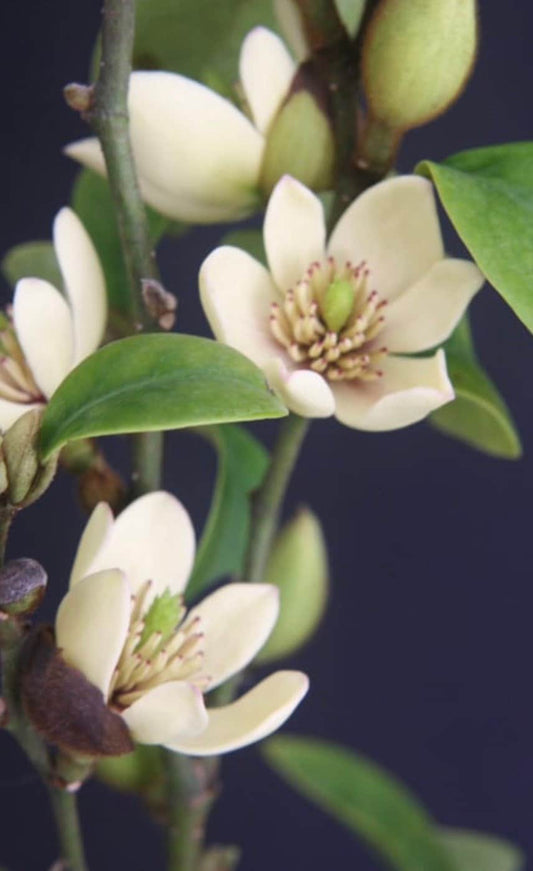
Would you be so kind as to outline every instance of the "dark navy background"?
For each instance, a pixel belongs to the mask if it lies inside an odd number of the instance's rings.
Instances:
[[[495,292],[487,288],[473,306],[474,330],[481,357],[509,402],[525,442],[525,459],[514,463],[487,458],[439,435],[424,424],[391,434],[369,435],[347,429],[332,421],[315,423],[291,488],[288,508],[307,501],[323,519],[331,555],[331,601],[327,618],[314,642],[291,663],[311,674],[312,691],[288,726],[291,730],[336,740],[368,754],[407,781],[442,823],[479,829],[511,837],[533,857],[532,579],[531,575],[532,357],[529,336]],[[62,103],[61,88],[68,80],[86,81],[89,54],[99,23],[99,3],[89,0],[20,3],[8,0],[0,6],[1,169],[0,250],[33,238],[48,238],[54,213],[67,202],[76,167],[60,155],[61,145],[84,133],[83,125]],[[226,759],[224,766],[225,795],[212,816],[210,837],[244,845],[243,870],[340,867],[369,871],[380,867],[350,835],[282,785],[252,747]],[[410,136],[402,154],[401,168],[408,172],[420,157],[440,158],[463,148],[533,137],[531,46],[533,8],[523,0],[484,0],[482,13],[483,35],[477,71],[464,97],[448,116]],[[44,793],[10,736],[0,735],[0,863],[13,871],[46,871],[55,857],[55,841]],[[80,794],[91,869],[142,871],[164,867],[159,837],[136,803],[91,783]],[[46,612],[50,617],[62,593],[84,518],[74,503],[71,481],[60,476],[51,493],[17,520],[9,546],[11,556],[33,555],[47,567],[51,580]],[[197,298],[195,277],[200,260],[219,239],[218,230],[194,231],[184,244],[164,243],[161,259],[165,281],[180,297],[179,326],[183,331],[208,333]],[[184,434],[168,437],[167,481],[189,508],[200,531],[208,506],[215,461],[206,447]],[[449,251],[460,254],[461,248],[450,231]],[[272,426],[259,430],[271,439]]]

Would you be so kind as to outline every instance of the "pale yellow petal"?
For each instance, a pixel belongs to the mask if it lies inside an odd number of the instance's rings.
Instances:
[[[246,37],[241,47],[239,69],[241,82],[255,125],[261,133],[265,134],[288,92],[296,69],[294,62],[281,39],[271,31],[263,27],[256,27]]]
[[[200,733],[207,727],[208,717],[201,692],[195,687],[183,681],[171,681],[160,685],[148,691],[129,707],[123,711],[122,715],[133,737],[137,742],[145,744],[164,744],[169,741],[187,739]]]
[[[76,554],[70,577],[70,587],[90,573],[90,568],[111,532],[114,520],[112,511],[107,503],[101,502],[94,509],[82,535]]]

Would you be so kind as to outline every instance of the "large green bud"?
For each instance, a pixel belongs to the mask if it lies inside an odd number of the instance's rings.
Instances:
[[[403,131],[426,123],[443,113],[460,95],[472,71],[476,56],[478,36],[476,0],[381,0],[368,27],[363,48],[362,72],[364,85],[370,116],[391,130]]]

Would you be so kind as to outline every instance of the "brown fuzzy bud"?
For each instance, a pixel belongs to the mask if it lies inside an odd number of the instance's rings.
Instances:
[[[176,296],[167,291],[160,282],[154,279],[142,279],[142,296],[145,307],[150,316],[159,326],[163,330],[168,331],[172,329],[175,323],[177,307],[177,300]]]
[[[47,583],[47,575],[43,567],[33,559],[23,558],[9,561],[0,571],[0,611],[11,616],[25,616],[34,612],[39,606],[44,596]]]
[[[77,83],[69,83],[64,87],[63,92],[64,97],[67,104],[73,110],[83,114],[88,112],[93,108],[94,94],[94,87]]]

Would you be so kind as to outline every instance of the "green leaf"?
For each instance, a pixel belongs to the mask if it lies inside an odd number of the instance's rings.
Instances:
[[[442,827],[439,835],[442,843],[454,861],[457,871],[521,871],[525,866],[525,857],[521,850],[509,842],[493,836],[476,832]]]
[[[95,173],[83,169],[78,176],[73,192],[72,205],[89,233],[98,253],[105,273],[109,304],[111,311],[126,316],[131,315],[132,311],[130,294],[115,217],[115,213],[107,181]],[[170,221],[147,207],[148,226],[152,243],[155,246],[163,234],[169,230]],[[179,229],[183,233],[186,229],[186,225],[172,225],[175,233]]]
[[[276,30],[271,0],[225,0],[221,3],[210,0],[137,0],[136,37],[134,51],[134,67],[142,69],[162,69],[177,72],[202,82],[227,96],[231,96],[238,77],[238,58],[240,46],[246,34],[255,26],[263,25]]]
[[[459,235],[487,278],[531,331],[533,324],[533,142],[523,142],[462,152],[449,158],[443,164],[427,161],[418,164],[416,171],[431,178],[435,184],[443,205]]]
[[[430,416],[431,423],[445,434],[453,436],[485,453],[505,459],[518,459],[522,452],[520,439],[507,406],[497,389],[479,364],[473,346],[468,321],[465,317],[445,345],[448,371],[456,393],[456,399],[439,409]]]
[[[439,839],[432,820],[424,808],[406,787],[376,764],[352,751],[328,742],[296,736],[285,736],[272,739],[263,746],[268,761],[293,787],[359,836],[396,871],[457,871],[453,861]]]
[[[352,37],[356,35],[358,31],[366,5],[366,0],[335,0],[335,4],[338,14],[348,33]]]
[[[43,417],[41,436],[41,448],[44,459],[70,440],[92,436],[174,429],[218,423],[281,417],[288,413],[281,403],[268,389],[261,371],[244,356],[231,348],[208,339],[178,334],[146,334],[119,340],[104,347],[81,363],[63,382],[51,398]]]
[[[267,261],[262,232],[260,229],[242,229],[228,232],[223,236],[220,245],[228,245],[240,248],[244,250],[260,262],[266,265]]]
[[[187,598],[195,599],[220,578],[229,575],[241,576],[251,517],[250,495],[260,484],[267,468],[268,454],[261,444],[245,430],[237,426],[226,425],[197,430],[213,444],[218,454],[217,479],[209,515],[200,542],[192,576],[187,587]]]
[[[1,269],[6,279],[13,288],[20,279],[27,277],[36,277],[50,282],[57,288],[62,288],[63,284],[59,267],[52,243],[47,241],[35,241],[18,245],[9,250],[2,260]]]

